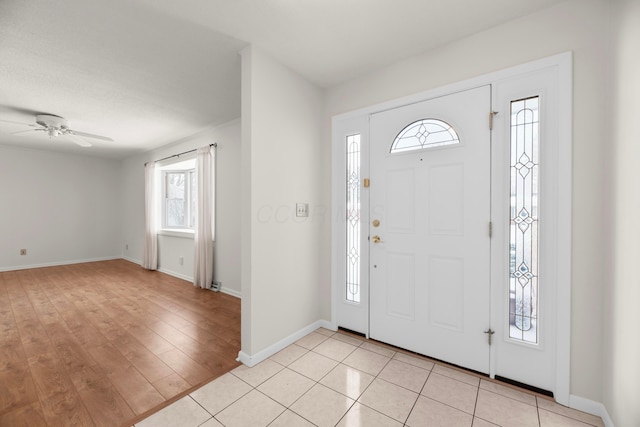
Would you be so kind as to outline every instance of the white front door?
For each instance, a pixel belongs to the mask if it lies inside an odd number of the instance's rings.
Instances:
[[[484,373],[489,373],[489,354],[488,335],[483,332],[490,328],[490,243],[489,228],[491,200],[491,144],[488,118],[491,90],[488,85],[370,115],[370,211],[368,228],[370,257],[370,338],[391,344]]]
[[[338,214],[333,218],[333,280],[335,324],[392,344],[485,373],[552,392],[559,403],[569,404],[571,321],[571,102],[571,54],[562,54],[449,86],[337,116],[333,121],[333,203]],[[427,143],[427,126],[402,134],[400,152],[390,153],[395,138],[409,125],[423,119],[436,119],[452,126],[459,138],[459,144],[440,145]],[[489,149],[489,109],[494,110],[493,130]],[[354,156],[350,148],[353,141],[359,141],[359,156]],[[494,329],[491,348],[484,331]],[[488,220],[493,222],[491,243],[488,236]],[[363,161],[347,165],[352,156]],[[368,240],[378,235],[378,243]]]

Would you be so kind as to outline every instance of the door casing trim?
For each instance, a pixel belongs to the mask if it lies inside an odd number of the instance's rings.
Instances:
[[[339,292],[343,284],[344,254],[345,240],[343,216],[340,209],[344,206],[345,195],[344,180],[343,130],[347,122],[359,123],[356,127],[366,124],[367,129],[361,129],[368,134],[368,116],[374,113],[480,86],[495,83],[502,80],[557,66],[558,78],[559,123],[558,172],[558,185],[557,233],[556,237],[558,260],[555,276],[557,287],[555,381],[554,395],[557,402],[569,406],[570,386],[571,301],[571,297],[572,179],[572,52],[566,52],[426,91],[338,115],[332,118],[332,212],[332,245],[331,323],[334,328],[338,326],[336,316]]]

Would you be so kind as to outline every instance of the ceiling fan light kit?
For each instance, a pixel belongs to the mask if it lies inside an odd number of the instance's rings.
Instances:
[[[68,125],[66,120],[58,116],[41,114],[36,116],[36,123],[39,125],[49,129],[57,129],[59,130],[64,129],[68,129]]]
[[[43,130],[48,134],[50,138],[59,136],[64,135],[69,131],[68,125],[66,120],[60,117],[51,115],[36,115],[36,123],[44,128]]]

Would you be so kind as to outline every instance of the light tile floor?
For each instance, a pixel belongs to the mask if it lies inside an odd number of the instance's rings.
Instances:
[[[320,328],[252,368],[241,366],[204,386],[138,423],[135,427],[147,427],[282,426],[292,427],[303,426],[457,426],[476,427],[501,426],[508,427],[605,426],[600,418],[559,405],[548,399],[417,356],[342,332],[334,332]]]

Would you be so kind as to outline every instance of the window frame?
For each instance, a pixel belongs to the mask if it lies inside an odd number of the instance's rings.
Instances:
[[[193,201],[197,199],[197,188],[193,188],[191,179],[196,177],[196,173],[195,166],[183,169],[173,168],[169,167],[161,169],[161,230],[193,233],[195,230],[195,218],[193,210]],[[184,174],[184,193],[185,195],[184,200],[185,224],[182,226],[169,225],[167,222],[168,190],[168,174]],[[197,177],[194,185],[197,187]]]

